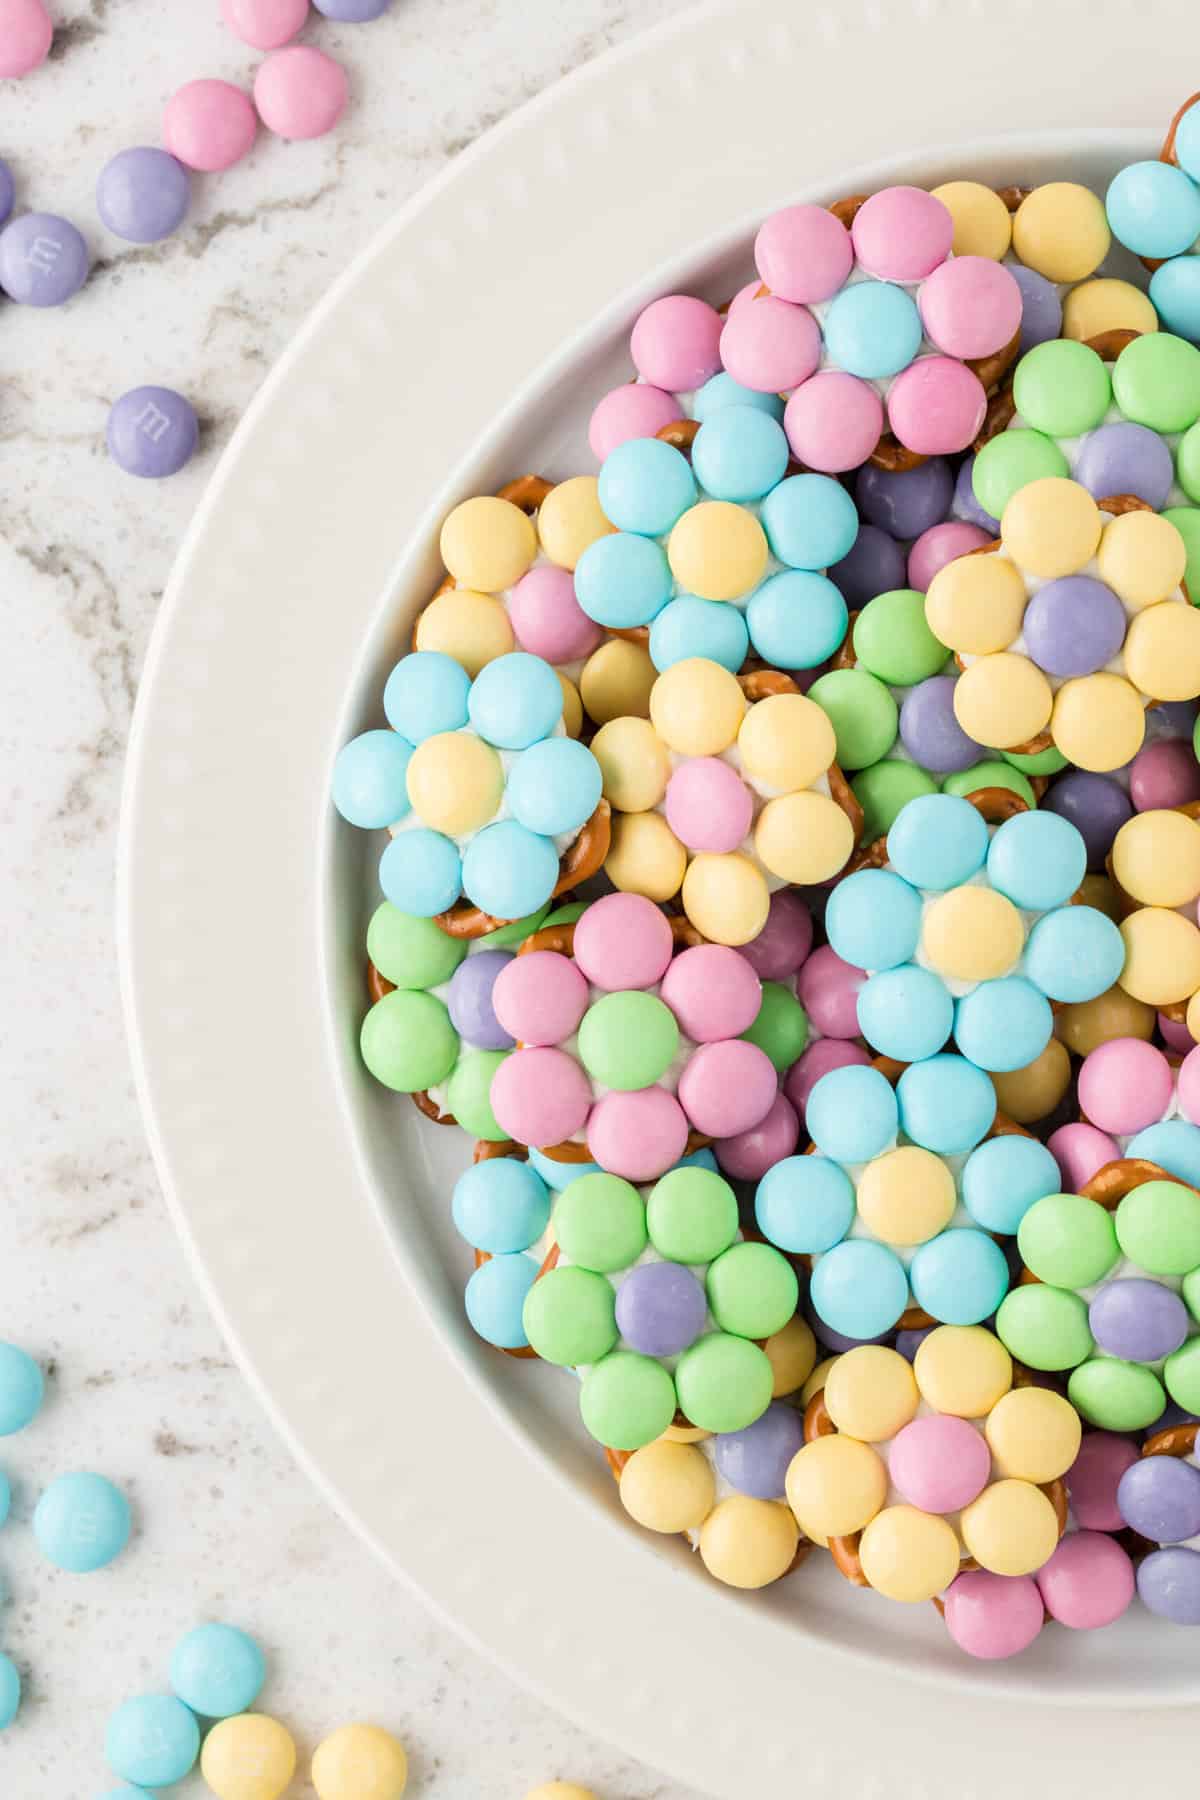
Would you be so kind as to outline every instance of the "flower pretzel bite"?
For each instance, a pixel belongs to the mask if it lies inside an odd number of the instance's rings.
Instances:
[[[1197,1453],[1197,1424],[1191,1420],[1174,1424],[1147,1436],[1139,1459],[1124,1471],[1117,1490],[1117,1506],[1130,1529],[1147,1550],[1138,1565],[1137,1582],[1139,1594],[1150,1611],[1174,1624],[1200,1625],[1200,1458]]]

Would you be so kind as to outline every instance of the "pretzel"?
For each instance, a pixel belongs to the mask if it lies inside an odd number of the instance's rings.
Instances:
[[[1194,1453],[1200,1427],[1195,1423],[1180,1423],[1160,1430],[1147,1439],[1142,1448],[1142,1458],[1161,1455],[1183,1458]]]
[[[1176,1179],[1157,1163],[1144,1158],[1120,1158],[1104,1164],[1080,1189],[1082,1196],[1095,1201],[1108,1211],[1114,1211],[1122,1199],[1137,1188],[1150,1181],[1165,1181],[1175,1183]],[[1190,1183],[1178,1182],[1177,1185],[1192,1187]]]
[[[1008,427],[1017,410],[1010,380],[997,390],[989,402],[983,425],[973,443],[973,449],[977,452]],[[1093,350],[1106,362],[1114,362],[1129,343],[1142,334],[1137,329],[1114,327],[1085,340],[1085,346]]]
[[[598,872],[608,854],[611,840],[611,809],[607,800],[602,798],[572,844],[560,857],[559,876],[550,897],[555,898]],[[495,918],[470,902],[463,896],[448,911],[435,916],[435,921],[450,937],[470,939],[481,937],[513,921]]]
[[[1157,160],[1178,166],[1178,159],[1176,151],[1176,140],[1178,129],[1185,115],[1200,99],[1200,93],[1195,93],[1186,99],[1172,117]],[[1163,265],[1164,259],[1140,256],[1139,260],[1148,271],[1153,272]]]

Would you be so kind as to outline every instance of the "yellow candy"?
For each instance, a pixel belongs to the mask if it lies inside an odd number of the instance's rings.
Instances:
[[[886,1498],[889,1474],[881,1457],[868,1444],[854,1438],[832,1435],[819,1438],[801,1448],[791,1460],[786,1477],[787,1501],[806,1536],[844,1536],[861,1529],[878,1513]]]
[[[816,1361],[816,1341],[812,1330],[803,1318],[797,1315],[780,1330],[764,1341],[763,1348],[772,1366],[774,1378],[773,1397],[778,1398],[790,1395],[800,1390],[813,1372]]]
[[[1170,521],[1154,513],[1135,511],[1114,518],[1104,530],[1097,553],[1098,577],[1114,590],[1127,608],[1137,611],[1175,595],[1186,571],[1187,553],[1182,535]]]
[[[954,688],[954,713],[963,730],[978,742],[999,749],[1012,749],[1036,737],[1050,721],[1055,698],[1046,676],[1027,658],[1019,653],[1005,652],[982,657],[962,672]]]
[[[515,639],[506,609],[493,595],[474,592],[468,588],[446,589],[434,598],[418,619],[414,641],[416,650],[442,652],[458,662],[473,679],[487,663],[514,650]]]
[[[470,731],[437,733],[417,746],[409,761],[406,780],[410,803],[424,825],[455,838],[477,830],[495,817],[504,793],[504,769],[496,749]]]
[[[1143,694],[1160,701],[1176,701],[1194,698],[1200,691],[1200,613],[1186,603],[1164,603],[1150,607],[1135,616],[1129,626],[1124,647],[1125,669],[1130,681]]]
[[[312,1781],[320,1800],[400,1800],[407,1786],[408,1764],[405,1749],[392,1734],[375,1725],[350,1724],[335,1731],[318,1746],[312,1760]]]
[[[704,1429],[690,1425],[673,1425],[667,1427],[659,1441],[682,1444],[696,1444],[712,1437],[712,1433]]]
[[[600,726],[624,715],[649,718],[649,695],[657,679],[657,671],[644,645],[617,638],[600,645],[587,661],[581,671],[579,686],[584,709],[593,722]]]
[[[786,792],[810,787],[835,762],[836,738],[830,719],[816,703],[801,695],[781,694],[761,699],[747,710],[736,739],[746,774],[773,789]]]
[[[572,571],[586,548],[602,536],[610,534],[614,528],[601,509],[598,497],[598,482],[595,476],[576,476],[556,485],[543,501],[538,513],[537,532],[543,550],[552,563]]]
[[[1013,220],[1013,246],[1020,261],[1054,282],[1072,283],[1084,280],[1103,262],[1112,241],[1103,202],[1087,188],[1071,182],[1053,182],[1034,189],[1021,204]]]
[[[563,724],[567,737],[578,738],[582,730],[583,718],[582,702],[578,689],[570,678],[558,671],[559,679],[563,694]]]
[[[735,947],[748,942],[762,931],[769,910],[770,894],[765,878],[750,860],[739,853],[724,854],[702,853],[693,859],[682,880],[682,898],[685,913],[702,935],[711,941]]]
[[[1107,772],[1126,765],[1141,747],[1145,734],[1145,708],[1132,684],[1122,676],[1105,671],[1065,681],[1056,694],[1050,730],[1055,744],[1071,764],[1095,772]]]
[[[1006,1479],[992,1484],[961,1513],[960,1523],[965,1546],[982,1568],[1001,1575],[1018,1576],[1033,1573],[1047,1561],[1058,1544],[1059,1534],[1054,1506],[1038,1487],[1024,1480]]]
[[[200,1759],[201,1772],[209,1788],[221,1800],[277,1800],[286,1792],[296,1769],[296,1749],[291,1735],[281,1723],[265,1715],[249,1713],[217,1721],[205,1738]]]
[[[686,511],[672,530],[667,543],[668,561],[678,584],[686,591],[705,599],[732,601],[748,593],[760,583],[766,571],[768,548],[764,530],[754,515],[741,506],[728,501],[703,501]]]
[[[768,801],[757,822],[754,834],[755,850],[768,870],[782,880],[797,885],[814,885],[832,878],[843,868],[855,848],[855,834],[850,819],[831,797],[809,790],[784,795]]]
[[[999,1474],[1038,1484],[1049,1482],[1066,1473],[1078,1455],[1082,1430],[1079,1415],[1066,1399],[1052,1391],[1031,1386],[1012,1390],[996,1404],[985,1423],[985,1435]]]
[[[653,812],[614,814],[612,821],[612,840],[605,866],[606,872],[615,887],[623,891],[641,894],[662,904],[679,892],[687,869],[686,851],[660,814]]]
[[[836,1355],[831,1355],[816,1364],[804,1382],[801,1391],[801,1402],[806,1407],[815,1394],[823,1390],[830,1371],[838,1359]]]
[[[1112,844],[1112,870],[1116,879],[1132,899],[1146,905],[1174,908],[1188,904],[1200,895],[1200,824],[1185,814],[1167,809],[1156,809],[1136,814],[1121,827]]]
[[[620,1476],[620,1498],[627,1512],[642,1526],[660,1533],[679,1533],[699,1527],[712,1509],[717,1495],[713,1467],[703,1453],[690,1445],[657,1440],[632,1453]]]
[[[942,976],[961,981],[981,981],[1002,976],[1014,967],[1024,948],[1024,929],[1018,909],[1005,897],[992,889],[965,885],[939,896],[931,903],[924,917],[921,945],[932,967]]]
[[[1158,319],[1153,305],[1146,294],[1129,282],[1114,278],[1095,278],[1082,283],[1064,297],[1062,337],[1085,341],[1109,331],[1127,329],[1141,334],[1158,330]]]
[[[663,799],[671,772],[671,763],[666,747],[648,719],[622,717],[608,722],[596,732],[590,747],[601,768],[604,794],[615,810],[623,812],[652,811]]]
[[[593,1791],[572,1782],[552,1781],[529,1791],[524,1800],[598,1800]]]
[[[861,1345],[843,1354],[829,1373],[824,1389],[826,1410],[840,1432],[865,1442],[879,1442],[889,1439],[915,1416],[920,1396],[910,1363],[896,1351],[881,1346]]]
[[[1062,1043],[1053,1038],[1033,1062],[1015,1071],[991,1075],[999,1108],[1017,1123],[1028,1124],[1041,1120],[1054,1110],[1066,1093],[1071,1077],[1070,1059]]]
[[[950,212],[954,223],[953,252],[955,256],[971,255],[1000,261],[1010,249],[1012,235],[1012,217],[1003,201],[995,191],[978,182],[959,180],[946,183],[932,190],[934,197],[942,201]]]
[[[716,756],[735,742],[746,710],[746,701],[736,677],[717,663],[701,658],[689,658],[674,664],[655,681],[650,697],[650,718],[664,744],[681,756]]]
[[[934,1410],[966,1419],[985,1416],[1012,1385],[1012,1362],[1006,1347],[983,1326],[941,1325],[919,1344],[914,1361],[914,1374],[922,1396]]]
[[[940,1157],[922,1147],[903,1146],[878,1157],[866,1167],[858,1185],[857,1200],[858,1214],[873,1236],[888,1244],[909,1246],[925,1243],[948,1225],[956,1209],[957,1197],[953,1175]],[[848,1425],[841,1428],[863,1434]]]
[[[1002,554],[965,555],[944,566],[934,577],[926,594],[926,622],[936,638],[950,649],[969,655],[986,655],[1004,650],[1020,634],[1027,597],[1024,582],[1018,568]]]
[[[492,593],[511,587],[531,567],[537,552],[537,534],[531,519],[513,502],[487,495],[465,500],[450,513],[441,529],[440,550],[446,569],[459,585]]]
[[[784,1576],[792,1565],[800,1537],[792,1513],[781,1503],[736,1494],[718,1503],[699,1530],[699,1555],[712,1575],[728,1585],[742,1589],[759,1589]]]
[[[1132,914],[1123,921],[1120,928],[1126,946],[1126,962],[1118,983],[1130,994],[1156,1009],[1190,998],[1200,987],[1200,932],[1195,924],[1176,912],[1159,908],[1146,908]]]
[[[1105,519],[1089,492],[1078,483],[1067,478],[1048,477],[1030,483],[1018,490],[1006,506],[1001,523],[1002,542],[1014,561],[1024,572],[1050,580],[1082,569],[1096,553]]]
[[[1186,1011],[1185,1022],[1188,1030],[1194,1038],[1200,1041],[1200,993],[1190,998]]]
[[[1101,1044],[1122,1037],[1133,1037],[1148,1041],[1153,1037],[1157,1017],[1155,1009],[1134,998],[1117,985],[1091,1001],[1069,1004],[1063,1007],[1056,1019],[1056,1029],[1068,1051],[1080,1057],[1086,1056]],[[1001,1102],[1006,1112],[1011,1110]]]
[[[864,1529],[858,1547],[864,1573],[871,1586],[892,1600],[913,1603],[928,1601],[947,1587],[960,1571],[961,1552],[958,1537],[946,1520],[909,1505],[895,1505],[882,1510]]]

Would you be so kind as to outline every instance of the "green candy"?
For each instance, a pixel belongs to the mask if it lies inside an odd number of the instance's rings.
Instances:
[[[1150,1368],[1108,1357],[1095,1357],[1074,1370],[1068,1381],[1068,1398],[1085,1421],[1101,1429],[1123,1432],[1142,1430],[1154,1423],[1164,1410],[1166,1396],[1157,1377]]]
[[[925,621],[925,595],[912,589],[899,589],[876,595],[860,612],[853,629],[853,647],[860,666],[888,685],[911,686],[937,673],[946,660],[946,649],[935,637]]]
[[[808,697],[820,706],[832,722],[836,739],[836,760],[843,771],[864,769],[881,760],[895,743],[900,715],[896,702],[885,684],[863,668],[832,670],[817,680],[808,691]]]
[[[385,900],[376,910],[369,923],[367,933],[367,951],[371,961],[383,976],[397,988],[409,990],[427,989],[448,981],[468,953],[468,941],[454,938],[442,930],[433,919],[406,914]]]
[[[527,1294],[523,1310],[523,1324],[529,1344],[545,1361],[573,1368],[597,1363],[615,1347],[619,1335],[615,1319],[615,1292],[604,1276],[574,1266],[553,1269],[538,1278]]]
[[[937,793],[937,783],[924,769],[906,761],[885,759],[858,773],[850,784],[864,814],[864,824],[860,842],[867,844],[887,834],[901,810],[911,799]]]
[[[1200,426],[1194,424],[1182,438],[1177,447],[1175,455],[1177,480],[1191,501],[1200,500]]]
[[[374,1004],[364,1018],[360,1036],[361,1057],[369,1070],[383,1085],[400,1092],[413,1093],[438,1085],[452,1073],[459,1053],[459,1040],[443,1003],[434,996],[417,990],[397,989]]]
[[[1159,1180],[1146,1182],[1123,1197],[1115,1212],[1116,1238],[1124,1255],[1152,1275],[1183,1276],[1200,1265],[1200,1194],[1175,1182]]]
[[[674,1169],[658,1181],[647,1200],[647,1223],[651,1243],[664,1259],[691,1265],[711,1262],[732,1244],[738,1230],[738,1206],[730,1184],[713,1171],[692,1167]]]
[[[743,1039],[754,1044],[768,1056],[776,1069],[781,1073],[791,1067],[806,1047],[809,1033],[807,1014],[791,989],[783,984],[769,981],[763,983],[760,1010],[753,1023],[742,1035]]]
[[[1111,1214],[1093,1200],[1074,1194],[1061,1193],[1040,1198],[1026,1212],[1019,1225],[1017,1237],[1019,1251],[1027,1268],[1043,1282],[1062,1288],[1076,1289],[1101,1280],[1118,1260],[1119,1248]]]
[[[788,1260],[769,1244],[745,1242],[733,1246],[714,1261],[707,1272],[706,1287],[710,1310],[721,1330],[746,1339],[767,1338],[782,1329],[795,1314],[799,1296],[798,1279]]]
[[[1165,509],[1162,516],[1175,526],[1183,538],[1187,552],[1187,564],[1184,578],[1194,604],[1200,603],[1200,507],[1178,506]]]
[[[583,1379],[580,1392],[580,1411],[585,1426],[594,1439],[612,1449],[635,1450],[659,1437],[672,1422],[676,1408],[676,1387],[669,1372],[657,1361],[632,1351],[613,1350],[590,1368]]]
[[[490,1087],[498,1067],[512,1052],[496,1050],[464,1050],[450,1078],[446,1093],[447,1108],[461,1127],[476,1138],[492,1142],[508,1142],[508,1135],[498,1124],[490,1103]]]
[[[1135,338],[1118,356],[1112,370],[1113,393],[1124,415],[1135,422],[1161,433],[1185,432],[1200,418],[1200,351],[1183,339],[1164,332],[1152,332]]]
[[[1052,477],[1068,477],[1070,472],[1068,461],[1059,446],[1041,432],[1025,429],[1011,429],[1000,433],[978,452],[972,470],[973,491],[981,507],[994,518],[1000,519],[1008,502],[1017,491],[1036,480]]]
[[[1028,426],[1051,437],[1074,437],[1090,431],[1103,421],[1113,394],[1107,367],[1096,351],[1077,341],[1064,339],[1045,342],[1029,351],[1017,364],[1013,384],[1013,397],[1019,414]]]
[[[606,1273],[627,1268],[638,1260],[647,1243],[646,1208],[636,1188],[623,1179],[609,1173],[592,1173],[576,1179],[558,1196],[553,1215],[554,1233],[565,1256],[588,1271]]]
[[[548,916],[549,908],[548,904],[532,914],[503,925],[476,940],[479,946],[489,948],[511,948],[521,943],[545,924],[553,922]]]
[[[1170,1398],[1185,1411],[1200,1414],[1200,1337],[1193,1337],[1165,1360],[1162,1378]]]
[[[1001,752],[1002,758],[1015,769],[1029,776],[1048,775],[1059,772],[1067,766],[1067,759],[1056,747],[1052,746],[1044,751],[1031,755],[1024,755],[1011,752]]]
[[[976,764],[972,768],[950,774],[943,782],[941,791],[959,797],[966,797],[975,792],[989,788],[1003,788],[1017,793],[1029,808],[1036,808],[1036,796],[1030,783],[1023,773],[1001,760],[986,760]]]
[[[1195,1269],[1183,1279],[1181,1290],[1182,1297],[1189,1311],[1194,1319],[1200,1322],[1200,1269]],[[1196,1410],[1190,1408],[1186,1410]]]
[[[1089,1327],[1087,1306],[1079,1296],[1059,1288],[1038,1283],[1016,1286],[1003,1300],[996,1314],[996,1332],[1011,1354],[1029,1367],[1045,1371],[1059,1371],[1075,1367],[1090,1355],[1094,1347]]]
[[[639,1090],[653,1085],[668,1070],[679,1049],[679,1027],[669,1008],[659,998],[641,991],[624,991],[604,995],[589,1008],[580,1025],[578,1043],[580,1061],[596,1082],[607,1088],[622,1091]]]
[[[589,901],[576,901],[557,908],[545,915],[538,928],[575,923],[587,909]]]
[[[680,1408],[691,1423],[704,1430],[721,1433],[741,1430],[763,1415],[771,1401],[774,1382],[771,1363],[762,1349],[745,1338],[717,1332],[703,1336],[680,1357],[674,1376]]]

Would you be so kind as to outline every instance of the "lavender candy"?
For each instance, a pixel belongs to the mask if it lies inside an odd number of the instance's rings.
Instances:
[[[1165,1358],[1182,1345],[1189,1333],[1189,1312],[1177,1293],[1150,1279],[1132,1278],[1110,1281],[1100,1288],[1089,1305],[1089,1326],[1099,1349],[1108,1355],[1134,1362],[1154,1362]]]
[[[312,0],[317,10],[326,17],[340,22],[353,23],[370,22],[380,17],[389,8],[390,0]]]
[[[616,1292],[615,1313],[618,1328],[625,1343],[641,1353],[657,1357],[680,1354],[701,1335],[707,1316],[707,1302],[704,1290],[687,1267],[673,1262],[652,1262],[638,1265],[626,1274]]]
[[[1196,701],[1178,701],[1174,702],[1161,702],[1149,709],[1147,722],[1155,737],[1192,738],[1199,710]]]
[[[804,1441],[802,1417],[794,1408],[774,1401],[757,1420],[741,1430],[716,1436],[713,1442],[714,1461],[719,1474],[741,1493],[764,1500],[784,1497],[787,1468]]]
[[[500,973],[513,959],[513,953],[498,949],[489,949],[468,956],[459,964],[450,981],[447,997],[447,1008],[451,1021],[459,1035],[468,1045],[481,1049],[498,1050],[515,1048],[516,1040],[504,1030],[496,1018],[492,1002],[494,985]]]
[[[947,774],[969,768],[986,757],[986,750],[966,734],[958,723],[954,711],[955,676],[932,676],[910,689],[901,705],[899,723],[900,738],[913,761],[932,774]]]
[[[107,422],[106,439],[111,458],[127,473],[141,478],[160,479],[173,475],[185,466],[197,447],[199,428],[196,414],[187,399],[172,390],[152,385],[131,390],[114,402]]]
[[[944,458],[934,457],[912,469],[903,471],[888,471],[868,463],[861,468],[855,481],[855,499],[862,519],[888,532],[895,539],[912,540],[947,517],[954,491],[954,480],[948,463]]]
[[[1072,474],[1096,499],[1123,494],[1134,494],[1158,512],[1167,504],[1174,478],[1173,462],[1169,447],[1157,433],[1144,426],[1131,422],[1114,422],[1103,425],[1086,435],[1081,443]]]
[[[1179,1458],[1164,1455],[1142,1458],[1131,1465],[1122,1476],[1117,1491],[1117,1505],[1127,1524],[1152,1542],[1163,1544],[1179,1543],[1200,1534],[1200,1470]]]
[[[1056,286],[1045,277],[1018,263],[1007,265],[1022,294],[1022,319],[1018,352],[1022,355],[1037,345],[1059,337],[1062,326],[1062,306]]]
[[[1062,677],[1082,676],[1103,669],[1116,655],[1124,641],[1127,619],[1121,602],[1106,584],[1087,575],[1072,575],[1050,581],[1038,591],[1026,608],[1023,626],[1026,649],[1033,661],[1047,673]]]
[[[860,608],[876,595],[902,588],[906,585],[906,559],[898,543],[884,530],[874,524],[863,524],[851,549],[846,556],[827,570],[828,577],[837,586],[849,608]]]
[[[1041,807],[1069,820],[1082,833],[1087,849],[1089,870],[1102,870],[1117,831],[1134,815],[1132,803],[1119,784],[1103,775],[1084,770],[1069,770],[1053,781],[1041,802]]]
[[[894,1334],[892,1329],[871,1338],[855,1338],[839,1332],[825,1323],[806,1299],[803,1310],[804,1315],[819,1343],[832,1353],[839,1354],[863,1344],[875,1344],[888,1343]]]
[[[973,470],[976,456],[972,453],[963,460],[955,482],[952,510],[954,516],[976,525],[994,535],[999,535],[999,521],[983,509],[975,495],[973,487]]]
[[[1188,1548],[1175,1547],[1153,1551],[1143,1559],[1137,1569],[1137,1588],[1142,1601],[1150,1611],[1176,1624],[1200,1626],[1200,1554]]]
[[[0,227],[4,224],[11,213],[15,198],[15,184],[10,167],[0,158]]]
[[[105,165],[98,180],[96,194],[98,212],[105,227],[130,242],[145,244],[160,241],[175,230],[187,212],[191,196],[191,180],[187,168],[167,151],[150,147],[134,147],[118,153]]]
[[[82,287],[88,275],[89,259],[86,243],[74,224],[57,216],[43,213],[28,213],[8,223],[0,233],[0,288],[15,302],[36,307],[51,307],[65,303]]]
[[[895,1349],[908,1361],[912,1363],[921,1344],[935,1327],[930,1326],[918,1328],[906,1328],[896,1332]]]

